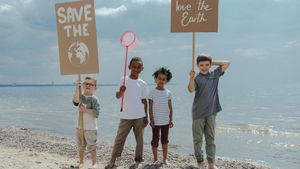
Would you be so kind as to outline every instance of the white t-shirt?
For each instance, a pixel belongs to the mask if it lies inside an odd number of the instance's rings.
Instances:
[[[125,81],[126,90],[124,94],[124,98],[123,111],[121,114],[120,118],[123,119],[138,119],[146,116],[145,115],[144,104],[142,103],[142,99],[147,99],[148,93],[148,88],[146,82],[145,82],[141,79],[134,80],[126,76]],[[120,82],[120,86],[123,85],[123,78],[121,78]],[[120,103],[121,103],[122,98],[119,99]]]
[[[169,118],[170,112],[168,104],[168,101],[172,99],[171,93],[168,89],[162,90],[153,89],[149,94],[149,99],[153,101],[152,108],[153,106],[153,112],[154,124],[157,126],[165,125],[169,124],[170,116]]]

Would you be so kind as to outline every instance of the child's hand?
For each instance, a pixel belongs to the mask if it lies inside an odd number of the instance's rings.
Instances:
[[[77,80],[77,87],[81,87],[81,81],[79,80]]]
[[[191,70],[189,74],[191,79],[194,79],[195,77],[195,71]]]
[[[174,125],[172,121],[170,121],[169,124],[169,128],[173,128]]]
[[[148,124],[148,118],[146,117],[144,117],[144,129]]]
[[[126,86],[122,85],[121,87],[120,85],[119,91],[120,95],[123,95],[126,89]]]
[[[80,113],[82,113],[86,112],[86,108],[84,106],[80,106],[78,109]]]
[[[152,128],[156,128],[155,127],[154,121],[150,121],[150,125]]]

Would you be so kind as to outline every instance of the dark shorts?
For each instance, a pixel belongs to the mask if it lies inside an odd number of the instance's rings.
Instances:
[[[155,126],[155,128],[152,128],[152,134],[153,134],[151,143],[152,147],[158,147],[159,140],[160,136],[160,130],[161,132],[161,144],[168,144],[169,142],[168,138],[169,130],[169,125],[165,125],[163,126]]]

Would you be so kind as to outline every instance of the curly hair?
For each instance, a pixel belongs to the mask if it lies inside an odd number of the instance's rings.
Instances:
[[[158,69],[151,75],[156,79],[157,78],[159,74],[161,74],[166,75],[167,79],[167,83],[168,82],[171,80],[172,76],[172,74],[170,70],[164,67],[162,67]]]

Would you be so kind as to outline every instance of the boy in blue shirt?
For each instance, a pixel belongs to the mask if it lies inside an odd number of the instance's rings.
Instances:
[[[197,65],[200,71],[200,72],[196,77],[193,69],[190,73],[190,78],[189,82],[188,87],[189,92],[191,93],[195,91],[195,95],[192,108],[193,122],[192,127],[193,133],[194,153],[197,160],[198,166],[199,169],[205,169],[204,162],[203,151],[201,150],[203,139],[203,135],[205,136],[206,144],[206,151],[208,163],[208,169],[216,169],[218,168],[214,165],[216,148],[214,141],[215,139],[215,121],[217,113],[222,110],[219,101],[218,90],[218,86],[219,78],[224,74],[225,70],[229,67],[230,63],[229,61],[219,61],[213,60],[208,56],[202,56],[197,56]],[[209,70],[214,65],[219,66],[212,71]]]

